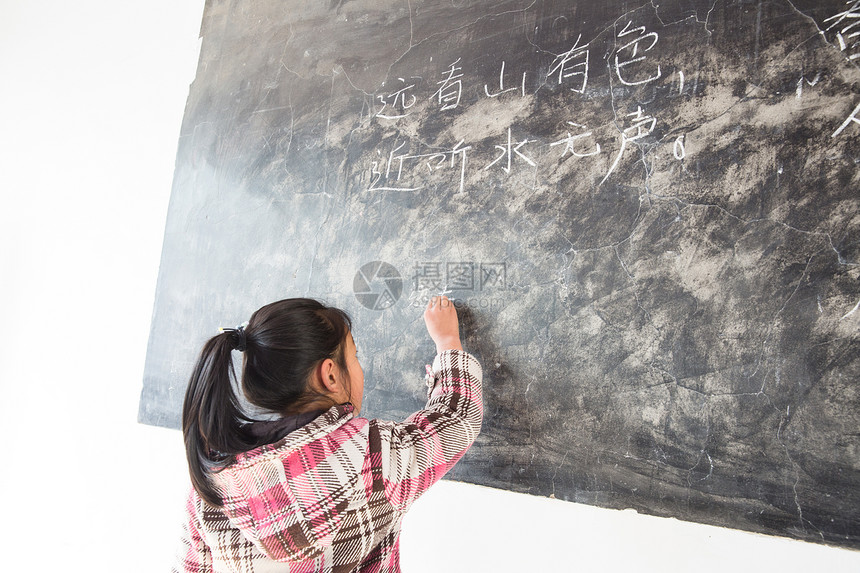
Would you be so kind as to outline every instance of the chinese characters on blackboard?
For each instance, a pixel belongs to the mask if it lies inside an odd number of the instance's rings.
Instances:
[[[514,126],[503,126],[492,137],[480,134],[483,146],[492,154],[480,164],[471,167],[470,153],[475,153],[477,144],[461,139],[439,150],[412,152],[409,140],[396,140],[389,149],[376,149],[377,159],[372,161],[367,191],[417,191],[423,188],[421,173],[431,174],[449,170],[459,192],[464,192],[469,168],[481,171],[501,171],[506,177],[518,168],[537,168],[540,158],[553,157],[558,161],[569,156],[582,160],[601,155],[610,147],[614,148],[606,171],[597,186],[604,184],[618,169],[631,145],[653,135],[659,119],[650,114],[642,103],[628,113],[617,113],[615,121],[619,139],[614,146],[601,145],[593,128],[574,117],[565,118],[566,130],[551,141],[543,142],[518,132]],[[591,42],[584,42],[580,33],[574,42],[552,60],[542,77],[530,70],[511,69],[505,59],[498,60],[498,83],[483,84],[483,97],[494,99],[506,94],[510,97],[527,97],[527,82],[533,86],[548,83],[570,93],[585,94],[589,84],[592,54]],[[425,98],[440,112],[455,110],[463,105],[464,83],[469,77],[461,58],[455,58],[440,72],[433,95],[416,94],[417,78],[397,78],[397,83],[375,98],[381,106],[374,116],[381,122],[395,122],[409,116],[421,98]],[[645,86],[665,77],[663,68],[653,57],[659,42],[659,34],[629,20],[615,33],[616,47],[606,56],[611,76],[625,87]],[[850,61],[860,58],[860,0],[848,3],[848,9],[826,19],[827,31],[834,34],[839,47]],[[686,156],[686,135],[682,133],[670,141],[671,157],[682,162]],[[860,103],[831,136],[835,139],[853,123],[860,124]],[[801,97],[804,85],[815,86],[819,80],[818,76],[810,80],[801,75],[797,89],[797,99]],[[678,94],[685,94],[685,76],[683,70],[676,70]],[[556,155],[543,153],[558,150]]]
[[[428,153],[411,153],[408,141],[396,141],[390,149],[376,150],[377,158],[371,165],[368,191],[419,191],[422,187],[420,183],[404,183],[417,178],[403,176],[408,172],[424,170],[427,174],[449,169],[457,179],[459,192],[464,191],[469,154],[475,147],[462,139],[445,149]],[[651,61],[650,54],[660,40],[658,34],[629,21],[617,33],[618,46],[611,60],[612,73],[623,86],[643,86],[664,76],[660,65]],[[573,93],[584,94],[588,85],[591,53],[590,43],[583,43],[581,33],[570,47],[556,56],[549,66],[544,79]],[[537,168],[536,154],[529,148],[542,143],[518,133],[509,126],[500,131],[497,140],[492,142],[494,151],[491,161],[477,167],[481,170],[499,170],[508,176],[518,165]],[[393,122],[409,116],[421,96],[415,92],[417,82],[397,77],[397,84],[375,98],[381,106],[374,116],[381,121]],[[565,122],[568,130],[546,146],[559,149],[559,158],[570,156],[581,159],[602,154],[604,149],[587,125],[579,123],[573,118]],[[653,133],[658,120],[640,106],[623,118],[624,125],[619,125],[620,145],[600,185],[607,180],[617,168],[630,144],[639,141]],[[462,106],[465,73],[461,58],[457,58],[446,67],[436,83],[437,89],[429,98],[441,113]],[[506,60],[500,60],[498,85],[483,84],[483,95],[488,98],[496,98],[506,93],[525,97],[529,71],[508,69]],[[684,160],[683,134],[673,142],[673,157]],[[683,91],[683,73],[679,72],[681,87]]]

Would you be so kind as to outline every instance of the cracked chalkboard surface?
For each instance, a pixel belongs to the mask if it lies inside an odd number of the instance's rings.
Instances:
[[[428,293],[446,292],[460,304],[466,345],[484,364],[486,420],[480,438],[449,478],[521,492],[860,549],[860,70],[860,2],[796,0],[635,2],[354,0],[329,3],[209,0],[203,14],[201,56],[182,125],[140,405],[141,422],[177,428],[186,379],[201,344],[221,326],[240,324],[261,304],[292,296],[315,296],[350,312],[366,372],[364,416],[400,419],[421,406],[423,365],[433,357],[420,314]]]

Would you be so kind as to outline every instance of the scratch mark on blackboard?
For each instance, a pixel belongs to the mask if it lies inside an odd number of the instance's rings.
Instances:
[[[854,314],[859,308],[860,310],[860,300],[858,300],[857,304],[847,313],[840,318],[840,320],[843,320]]]

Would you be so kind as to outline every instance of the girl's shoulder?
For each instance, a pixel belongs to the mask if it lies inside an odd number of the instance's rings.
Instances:
[[[361,434],[365,433],[369,420],[354,416],[354,406],[348,403],[331,407],[309,422],[290,431],[275,441],[235,456],[237,460],[229,468],[240,470],[254,464],[263,463],[274,458],[282,458],[305,453],[310,449],[327,451],[333,448],[338,448],[352,441],[354,446],[358,446],[362,441]]]

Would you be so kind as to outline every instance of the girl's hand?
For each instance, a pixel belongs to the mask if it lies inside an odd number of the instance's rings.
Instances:
[[[450,349],[462,350],[459,331],[457,312],[453,302],[444,296],[435,296],[430,298],[424,313],[424,320],[429,334],[436,346],[437,353]]]

